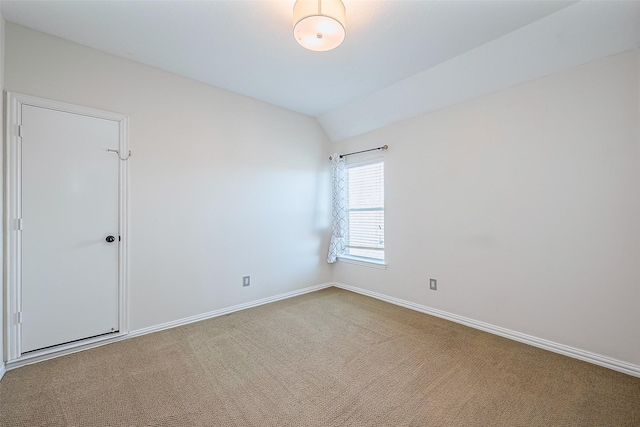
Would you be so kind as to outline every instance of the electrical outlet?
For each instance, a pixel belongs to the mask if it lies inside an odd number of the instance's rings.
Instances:
[[[250,285],[250,276],[244,276],[243,279],[243,287],[251,286]]]
[[[429,286],[431,291],[432,290],[437,290],[437,280],[435,279],[430,279]]]

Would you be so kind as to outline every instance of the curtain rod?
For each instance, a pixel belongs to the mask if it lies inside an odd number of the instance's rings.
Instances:
[[[384,145],[384,146],[379,147],[361,151],[343,154],[341,154],[340,153],[339,158],[342,158],[351,155],[378,150],[382,150],[383,151],[388,149],[388,145]],[[332,156],[329,156],[329,160],[332,160]]]

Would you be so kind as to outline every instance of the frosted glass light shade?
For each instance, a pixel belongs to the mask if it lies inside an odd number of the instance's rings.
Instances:
[[[345,38],[346,34],[345,25],[346,9],[341,0],[297,0],[294,5],[293,14],[294,36],[297,42],[305,48],[315,51],[327,51],[335,48],[341,44]]]

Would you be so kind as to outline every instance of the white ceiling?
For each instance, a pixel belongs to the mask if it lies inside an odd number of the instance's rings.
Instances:
[[[347,37],[343,45],[330,52],[311,52],[299,46],[292,36],[292,11],[294,0],[266,1],[2,1],[1,8],[6,20],[104,51],[166,70],[312,116],[328,113],[547,16],[573,3],[569,1],[492,1],[372,0],[368,1],[344,0],[347,11]]]
[[[318,121],[332,141],[339,141],[396,123],[432,111],[472,99],[609,56],[640,48],[640,1],[581,1],[528,25],[453,58],[322,115],[318,116]]]

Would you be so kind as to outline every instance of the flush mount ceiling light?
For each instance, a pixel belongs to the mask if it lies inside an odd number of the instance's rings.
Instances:
[[[297,42],[305,48],[315,51],[327,51],[335,48],[342,43],[346,35],[345,24],[346,9],[341,0],[297,0],[294,5],[293,13],[294,35]]]

